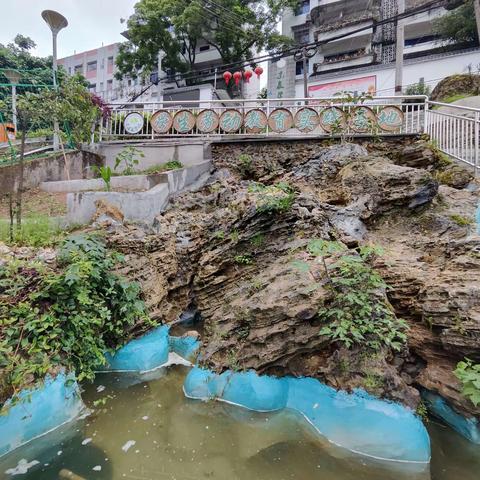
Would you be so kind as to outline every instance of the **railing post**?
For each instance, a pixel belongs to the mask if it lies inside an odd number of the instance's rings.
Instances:
[[[424,104],[424,116],[423,129],[423,133],[425,134],[429,132],[429,102],[428,98],[426,98]]]
[[[475,153],[474,151],[475,158],[474,163],[475,161],[475,165],[474,172],[476,176],[480,167],[480,157],[479,159],[480,154],[479,149],[480,151],[480,112],[476,110],[475,115],[475,121],[474,130],[475,134],[474,145]]]

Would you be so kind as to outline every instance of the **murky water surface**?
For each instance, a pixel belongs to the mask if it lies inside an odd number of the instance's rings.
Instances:
[[[252,413],[243,409],[216,402],[205,403],[187,399],[183,396],[182,385],[187,371],[186,367],[175,366],[163,371],[157,371],[151,379],[111,374],[99,375],[95,384],[85,387],[84,400],[95,411],[83,420],[35,441],[0,460],[0,478],[51,480],[65,479],[112,480],[198,480],[207,479],[230,480],[365,480],[433,479],[438,480],[478,480],[480,469],[480,446],[472,445],[450,430],[436,423],[430,423],[433,457],[430,471],[421,473],[389,468],[352,455],[318,439],[305,421],[290,412],[271,414]],[[26,473],[13,476],[11,469],[21,471],[22,460],[39,462],[30,467]],[[99,400],[106,403],[101,405],[92,403]]]

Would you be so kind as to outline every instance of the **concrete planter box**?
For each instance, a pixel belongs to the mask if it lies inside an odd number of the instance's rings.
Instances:
[[[75,183],[72,187],[66,186],[61,188],[76,188],[67,195],[67,224],[86,224],[92,221],[95,215],[99,201],[103,201],[117,208],[123,214],[124,220],[151,224],[156,216],[164,210],[170,197],[184,190],[200,188],[209,180],[212,163],[208,160],[188,167],[159,174],[139,176],[114,177],[122,185],[121,189],[126,189],[127,183],[130,190],[135,190],[135,186],[154,185],[146,190],[138,187],[138,191],[128,191],[124,192],[114,191],[84,191],[84,186]],[[112,188],[116,189],[115,185],[112,179]],[[55,182],[59,183],[73,183],[71,182]],[[97,185],[96,182],[87,185]]]

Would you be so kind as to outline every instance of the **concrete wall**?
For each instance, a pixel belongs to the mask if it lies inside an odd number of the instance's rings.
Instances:
[[[139,165],[136,167],[140,170],[144,170],[154,166],[161,165],[174,160],[179,161],[185,166],[190,166],[202,162],[206,159],[210,158],[208,147],[205,142],[194,139],[190,141],[178,142],[172,139],[165,143],[143,144],[142,143],[136,144],[130,144],[144,153],[144,158],[139,158]],[[107,143],[99,145],[98,149],[98,153],[105,157],[105,164],[114,169],[116,156],[128,145],[123,142],[118,144],[114,143],[108,144]]]
[[[63,155],[60,153],[52,157],[29,160],[25,161],[24,180],[24,188],[34,188],[38,186],[43,182],[50,181],[67,180],[67,170],[71,179],[93,178],[92,165],[102,166],[102,158],[93,153],[82,151],[66,152],[67,162],[66,166]],[[0,193],[4,193],[15,190],[18,181],[19,171],[19,164],[8,166],[0,167]]]
[[[151,224],[154,220],[166,207],[170,197],[184,190],[199,188],[209,180],[212,163],[208,160],[186,168],[159,174],[160,183],[147,191],[139,192],[86,192],[68,193],[67,198],[67,224],[86,224],[92,221],[96,213],[98,200],[103,200],[120,210],[127,221]]]

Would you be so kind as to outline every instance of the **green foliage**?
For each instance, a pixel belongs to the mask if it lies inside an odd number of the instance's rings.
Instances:
[[[425,423],[429,422],[428,421],[428,410],[424,402],[422,401],[420,401],[416,409],[416,415]]]
[[[407,95],[424,95],[429,96],[431,93],[431,88],[425,83],[424,79],[421,79],[418,83],[410,85],[406,88],[405,93]]]
[[[450,214],[450,218],[456,223],[460,226],[468,226],[473,224],[473,219],[459,215],[455,214],[451,215]]]
[[[221,230],[218,230],[213,233],[213,238],[223,240],[225,237],[225,232]]]
[[[136,173],[135,167],[139,164],[139,158],[144,158],[144,153],[140,150],[132,146],[128,146],[123,148],[120,153],[116,156],[114,170],[116,171],[119,166],[123,164],[123,169],[121,172],[122,175],[132,175]]]
[[[262,246],[265,240],[264,235],[261,233],[256,233],[250,240],[250,241],[253,246],[258,248]]]
[[[285,182],[280,182],[274,185],[267,186],[261,183],[253,182],[248,186],[248,191],[256,196],[256,205],[258,213],[281,213],[290,210],[295,200],[296,195],[294,190],[290,185]]]
[[[251,175],[252,175],[253,171],[252,164],[253,166],[253,161],[251,156],[247,154],[241,154],[238,158],[237,167],[242,177],[247,178]]]
[[[457,8],[434,20],[433,25],[433,33],[440,36],[448,43],[456,43],[471,42],[477,39],[477,31],[473,0],[466,0],[462,5]]]
[[[45,215],[37,215],[33,216],[28,216],[22,219],[21,229],[14,229],[14,244],[23,246],[42,247],[53,246],[59,243],[63,239],[63,234],[57,222]],[[10,243],[9,224],[7,220],[0,219],[0,241],[8,244]]]
[[[95,369],[105,363],[104,355],[106,351],[113,351],[127,341],[135,329],[154,325],[146,313],[144,304],[140,299],[140,288],[138,284],[126,281],[111,271],[122,259],[120,255],[108,251],[100,237],[93,235],[74,235],[65,240],[58,256],[58,270],[35,262],[15,261],[0,266],[0,401],[14,395],[28,382],[41,378],[49,371],[60,365],[75,371],[78,379],[93,379]]]
[[[234,261],[238,264],[249,265],[253,264],[253,260],[251,256],[247,254],[243,254],[245,255],[237,255],[234,257]]]
[[[112,190],[111,189],[111,179],[113,175],[113,172],[110,166],[103,166],[99,167],[97,166],[93,166],[92,168],[94,172],[98,174],[105,184],[105,189],[108,191]]]
[[[174,160],[171,160],[162,165],[158,165],[150,167],[142,172],[145,174],[153,174],[171,170],[179,169],[184,167],[182,163],[178,161]]]
[[[463,386],[462,394],[466,397],[477,407],[480,403],[480,364],[474,364],[470,359],[466,359],[458,363],[456,369],[454,370],[454,374],[461,382]]]
[[[128,20],[129,41],[121,45],[117,63],[120,77],[124,75],[138,75],[138,71],[148,72],[157,70],[157,58],[159,50],[165,53],[162,65],[164,69],[173,69],[177,71],[192,70],[197,58],[198,48],[202,45],[208,45],[219,53],[224,64],[249,59],[263,49],[274,50],[293,43],[291,39],[278,33],[277,26],[285,7],[296,5],[299,0],[270,0],[266,2],[257,0],[218,0],[206,10],[203,0],[141,0],[136,3],[134,13]],[[239,18],[238,22],[232,20],[232,16]]]
[[[332,341],[343,343],[348,349],[355,344],[364,345],[376,351],[386,346],[398,351],[406,341],[406,322],[396,318],[384,295],[387,285],[378,273],[372,267],[373,260],[381,251],[375,247],[366,246],[351,254],[342,254],[346,247],[336,242],[327,242],[323,240],[315,240],[308,245],[309,253],[322,259],[328,281],[326,287],[332,291],[332,300],[320,308],[318,316],[326,324],[318,333],[328,336]],[[325,263],[325,256],[334,256],[338,259],[329,266]]]

